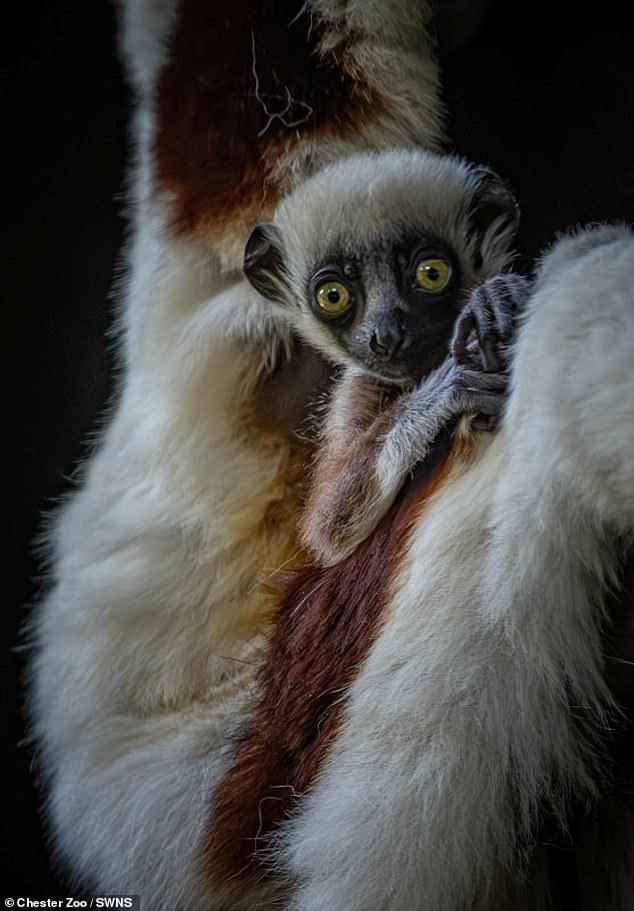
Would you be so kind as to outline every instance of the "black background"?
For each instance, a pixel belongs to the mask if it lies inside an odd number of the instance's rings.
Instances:
[[[69,486],[68,478],[99,425],[99,414],[111,392],[113,358],[105,339],[113,310],[110,291],[123,232],[121,194],[127,145],[127,96],[116,55],[114,14],[109,2],[51,1],[12,7],[12,22],[4,21],[2,66],[3,104],[2,269],[2,312],[9,328],[5,398],[11,412],[8,483],[10,525],[7,570],[9,592],[2,617],[3,778],[6,790],[2,808],[3,839],[0,895],[51,897],[64,893],[64,881],[52,872],[39,823],[29,753],[18,745],[23,734],[20,716],[22,656],[14,650],[37,587],[38,562],[32,546],[43,515]],[[626,4],[609,1],[582,15],[579,4],[493,2],[481,30],[465,50],[442,52],[449,130],[455,148],[468,157],[492,165],[514,187],[524,216],[518,244],[525,267],[562,229],[578,223],[601,220],[634,220],[634,42],[625,22]]]

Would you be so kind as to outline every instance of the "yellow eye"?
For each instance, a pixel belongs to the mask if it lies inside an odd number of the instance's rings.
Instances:
[[[320,309],[329,314],[338,314],[344,312],[349,306],[351,301],[350,294],[347,288],[342,282],[334,281],[327,281],[318,286],[315,292],[316,301]]]
[[[451,276],[451,267],[447,261],[439,258],[426,258],[419,261],[416,270],[416,281],[418,286],[425,291],[434,292],[442,291],[447,285]]]

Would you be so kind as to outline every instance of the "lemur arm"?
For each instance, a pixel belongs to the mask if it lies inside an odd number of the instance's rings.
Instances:
[[[413,467],[427,458],[440,431],[451,425],[463,414],[473,414],[473,429],[492,429],[504,402],[508,380],[506,346],[514,334],[517,315],[521,312],[529,291],[529,282],[520,276],[510,274],[493,277],[475,290],[456,323],[452,347],[453,353],[414,390],[390,401],[376,380],[354,367],[345,372],[335,393],[324,431],[324,442],[302,524],[304,544],[326,565],[335,563],[349,554],[369,535],[391,504]],[[467,345],[472,330],[476,332],[478,344]]]
[[[545,466],[550,472],[548,483],[553,492],[566,493],[578,516],[584,509],[589,520],[618,533],[630,534],[634,525],[634,336],[631,329],[634,316],[634,233],[626,226],[597,226],[559,240],[541,262],[525,321],[519,336],[513,370],[514,391],[506,414],[504,432],[513,442],[512,452],[516,455],[513,472],[522,467],[521,476],[528,491],[544,485]],[[510,471],[510,483],[516,488],[520,485]]]

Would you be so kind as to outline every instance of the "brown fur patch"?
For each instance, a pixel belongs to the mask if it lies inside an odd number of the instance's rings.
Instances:
[[[261,377],[254,396],[254,422],[256,427],[280,432],[303,440],[313,438],[315,431],[311,418],[315,411],[320,399],[332,387],[334,367],[320,354],[298,339],[294,339],[291,351],[282,353],[274,369]]]
[[[334,49],[325,56],[317,54],[324,28],[298,0],[217,0],[183,0],[168,62],[159,79],[157,98],[157,131],[155,150],[159,184],[173,196],[175,226],[181,233],[208,228],[235,220],[249,226],[275,203],[276,191],[271,175],[282,156],[310,134],[343,134],[371,112],[376,117],[377,101],[367,87],[345,71],[345,48]]]
[[[388,434],[408,415],[409,396],[401,396],[386,407],[384,402],[389,399],[389,391],[381,389],[371,377],[355,378],[355,384],[346,391],[346,412],[350,415],[349,432],[344,446],[326,446],[318,464],[312,482],[312,489],[302,522],[302,538],[310,552],[322,558],[321,562],[328,563],[340,558],[352,545],[368,536],[374,523],[375,509],[384,500],[376,468]],[[366,425],[358,417],[371,412],[379,415]]]
[[[268,653],[261,670],[259,695],[254,710],[237,741],[233,766],[217,788],[205,850],[206,868],[215,885],[224,895],[243,899],[262,887],[268,872],[259,850],[265,846],[266,837],[281,824],[313,782],[338,732],[344,698],[378,633],[389,601],[391,585],[405,548],[412,525],[431,493],[441,484],[450,464],[451,438],[445,433],[371,536],[349,558],[330,568],[307,564],[287,579],[281,593]]]

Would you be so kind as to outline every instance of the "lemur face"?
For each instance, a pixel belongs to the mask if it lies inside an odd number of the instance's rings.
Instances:
[[[257,225],[248,240],[244,263],[245,276],[261,295],[274,303],[303,339],[335,363],[359,365],[384,381],[402,386],[418,382],[446,358],[456,318],[467,300],[468,292],[479,282],[503,269],[518,220],[516,200],[496,175],[451,156],[439,156],[424,151],[391,151],[353,156],[325,169],[292,192],[279,206],[273,223]]]
[[[447,244],[421,233],[410,232],[397,240],[352,254],[331,256],[317,266],[306,285],[306,301],[314,316],[331,335],[344,358],[364,365],[368,371],[390,382],[403,383],[417,381],[441,363],[447,351],[456,318],[460,310],[463,292],[459,259]]]

